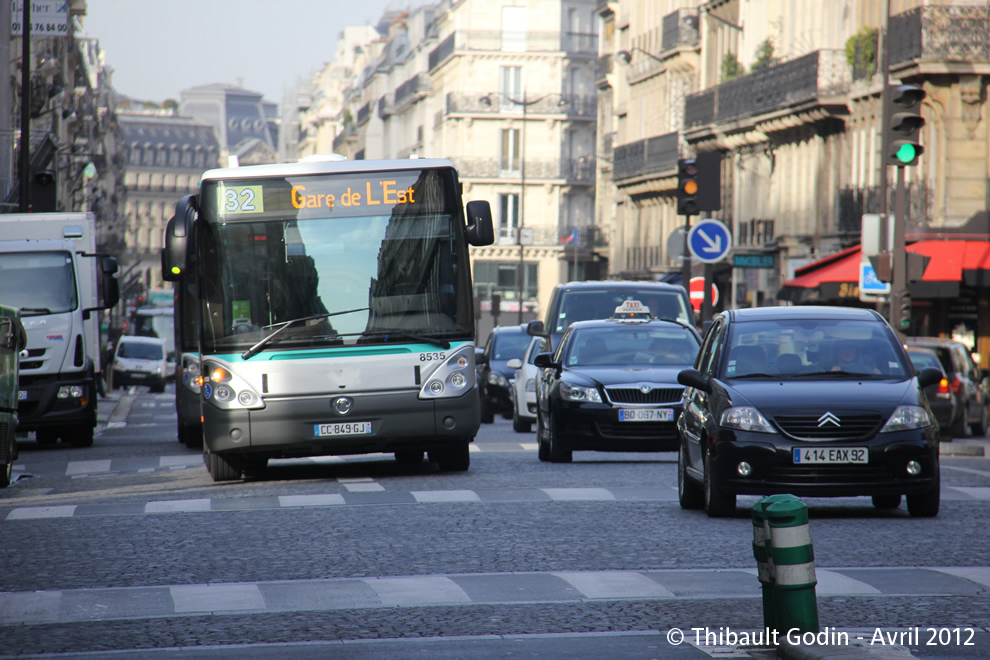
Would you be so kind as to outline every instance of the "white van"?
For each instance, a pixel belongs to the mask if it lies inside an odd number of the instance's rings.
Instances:
[[[149,387],[152,392],[163,392],[168,378],[167,353],[165,341],[159,338],[124,335],[120,337],[114,355],[112,370],[112,385],[113,389],[130,385],[144,385]]]

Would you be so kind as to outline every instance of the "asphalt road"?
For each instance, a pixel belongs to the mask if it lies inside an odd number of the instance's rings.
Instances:
[[[213,484],[198,454],[175,441],[173,398],[139,391],[101,407],[104,425],[92,449],[42,448],[31,441],[21,443],[15,484],[0,493],[0,528],[5,552],[0,587],[1,653],[155,657],[178,650],[197,657],[708,657],[730,649],[744,657],[766,657],[771,646],[745,647],[728,634],[763,630],[763,611],[753,555],[749,505],[758,498],[741,498],[737,517],[719,521],[677,506],[675,454],[575,453],[575,463],[558,465],[537,461],[533,434],[515,434],[505,419],[481,428],[467,473],[440,473],[432,463],[401,467],[388,455],[276,462],[258,481]],[[966,438],[952,443],[943,457],[943,508],[937,519],[912,519],[905,510],[877,512],[866,498],[808,499],[818,581],[817,602],[820,624],[844,650],[911,653],[916,657],[987,657],[990,637],[990,460],[980,455],[986,440]],[[876,630],[895,634],[893,644],[876,644]],[[682,644],[669,637],[675,628],[686,635]]]

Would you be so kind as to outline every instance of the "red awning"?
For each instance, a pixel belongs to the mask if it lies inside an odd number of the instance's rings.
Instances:
[[[959,296],[959,286],[990,286],[990,240],[951,239],[920,239],[907,246],[905,250],[930,257],[921,281],[908,283],[909,293],[917,298],[942,298]],[[778,294],[778,299],[799,303],[858,298],[859,266],[861,261],[860,246],[855,246],[797,269],[794,278],[784,283]]]

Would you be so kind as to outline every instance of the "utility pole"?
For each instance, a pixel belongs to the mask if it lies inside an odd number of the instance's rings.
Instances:
[[[31,2],[26,0],[22,4],[22,18],[21,105],[21,133],[19,167],[20,190],[19,195],[19,212],[24,213],[30,212],[30,114],[31,88],[30,81],[31,59],[31,45],[30,41],[31,21],[30,10]]]

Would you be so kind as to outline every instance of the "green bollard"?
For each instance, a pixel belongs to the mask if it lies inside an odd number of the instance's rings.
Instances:
[[[754,556],[757,562],[758,578],[761,584],[764,626],[768,630],[777,631],[780,622],[777,610],[777,599],[775,594],[773,576],[773,564],[771,553],[770,531],[766,515],[766,508],[774,502],[790,499],[791,495],[772,495],[760,499],[753,505],[751,515],[753,527],[753,548]]]
[[[778,623],[783,634],[795,629],[801,633],[808,632],[819,633],[819,626],[815,588],[817,583],[815,572],[813,546],[811,540],[807,507],[805,503],[796,497],[788,495],[785,499],[779,499],[765,507],[765,514],[769,525],[774,586],[778,615]]]

